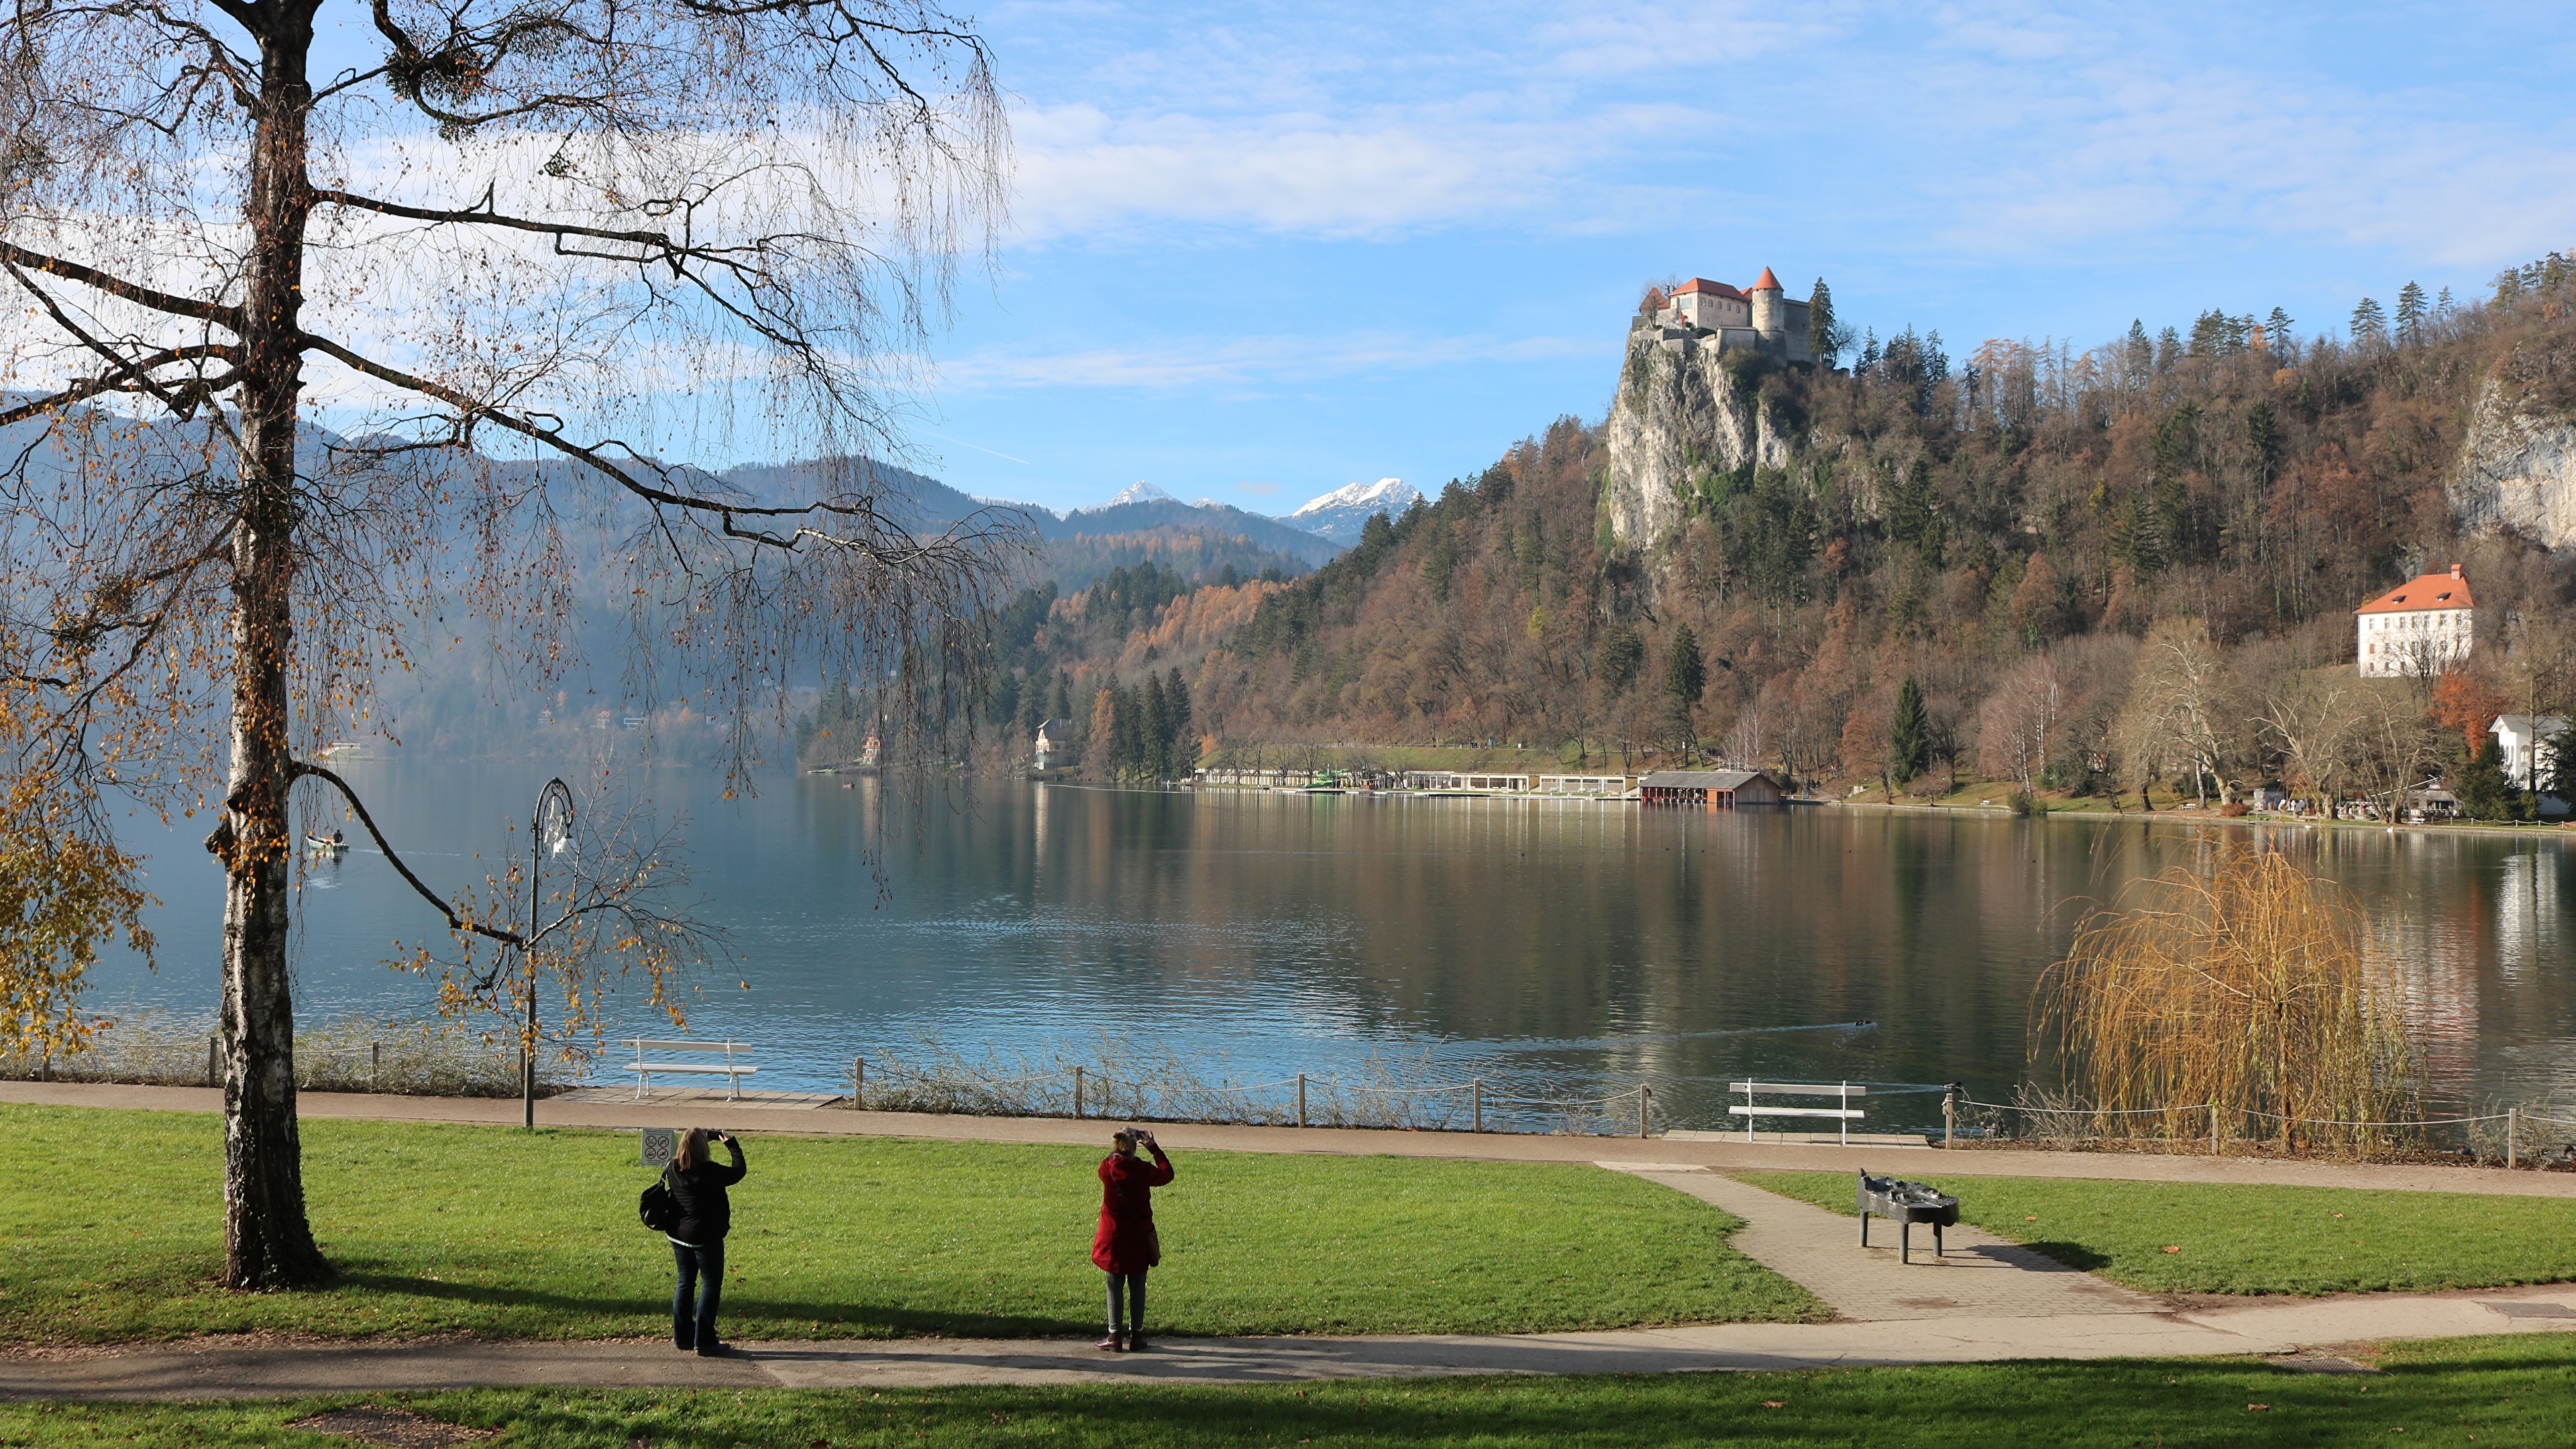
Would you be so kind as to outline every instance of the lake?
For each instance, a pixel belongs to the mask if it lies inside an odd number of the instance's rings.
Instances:
[[[1937,1124],[1941,1082],[2006,1100],[2023,1074],[2029,996],[2037,974],[2062,955],[2086,906],[2221,839],[2286,847],[2353,889],[2406,978],[2430,1039],[2435,1106],[2576,1095],[2576,974],[2564,951],[2570,860],[2553,837],[2192,823],[2169,815],[2103,821],[1805,807],[1729,814],[1577,801],[1118,791],[999,782],[899,801],[866,780],[775,774],[754,798],[729,801],[703,772],[663,770],[647,780],[661,811],[684,818],[706,918],[728,930],[741,965],[692,982],[691,1031],[763,1044],[761,1086],[844,1085],[852,1055],[905,1048],[926,1033],[970,1054],[1121,1036],[1246,1081],[1361,1070],[1371,1058],[1412,1062],[1443,1078],[1483,1077],[1497,1095],[1605,1095],[1647,1080],[1676,1123],[1721,1128],[1729,1077],[1870,1083],[1872,1129]],[[386,968],[395,942],[440,944],[435,919],[369,849],[304,868],[295,959],[300,1012],[418,1016],[432,997],[426,982]],[[482,876],[520,842],[541,772],[386,760],[345,767],[407,859],[441,889]],[[200,847],[205,821],[132,825],[127,838],[151,850],[161,970],[116,958],[96,972],[93,1007],[139,1003],[210,1016],[216,998],[221,876]],[[626,1001],[620,1023],[666,1035]]]

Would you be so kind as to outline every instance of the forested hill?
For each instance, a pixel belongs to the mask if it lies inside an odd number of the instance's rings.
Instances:
[[[1731,386],[1794,443],[1786,467],[1720,466],[1712,449],[1678,488],[1678,521],[1647,538],[1612,531],[1604,428],[1566,417],[1301,580],[1199,589],[1111,621],[1075,594],[1032,630],[1021,663],[1085,721],[1100,683],[1182,671],[1206,756],[1254,743],[1500,739],[1576,751],[1610,743],[1692,748],[1813,778],[1874,778],[1948,760],[2067,789],[2162,775],[2221,792],[2276,778],[2319,790],[2413,767],[2445,737],[2420,686],[2406,698],[2352,679],[2353,608],[2416,572],[2462,562],[2475,586],[2483,641],[2541,637],[2554,652],[2483,647],[2470,676],[2486,699],[2562,690],[2558,677],[2524,678],[2521,662],[2560,658],[2571,572],[2546,546],[2549,515],[2463,477],[2463,454],[2494,454],[2498,428],[2525,451],[2566,433],[2576,394],[2576,267],[2559,257],[2503,276],[2493,297],[2455,306],[2409,287],[2393,315],[2366,304],[2347,338],[2294,340],[2287,319],[2204,313],[2189,329],[2140,327],[2088,351],[1990,341],[1962,359],[1910,331],[1864,344],[1846,371],[1770,366],[1731,368]],[[1906,680],[1918,683],[1928,743],[1884,772],[1890,720]],[[2412,743],[2365,760],[2360,717],[2413,710]],[[2185,739],[2178,718],[2214,712],[2206,739]],[[2173,702],[2176,673],[2193,680],[2188,707]],[[2448,731],[2454,754],[2483,721]]]

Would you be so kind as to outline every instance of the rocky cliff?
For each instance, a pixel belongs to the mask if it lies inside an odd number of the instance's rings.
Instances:
[[[2553,548],[2576,546],[2576,414],[2565,407],[2550,360],[2517,354],[2483,383],[2450,485],[2450,500],[2464,532],[2488,532],[2507,529]]]
[[[1764,467],[1785,467],[1791,459],[1792,440],[1759,395],[1762,363],[1756,354],[1700,346],[1683,353],[1661,346],[1659,329],[1640,326],[1630,333],[1619,387],[1605,425],[1608,466],[1601,506],[1614,536],[1634,548],[1654,542],[1683,520],[1697,471],[1736,469],[1748,461]]]

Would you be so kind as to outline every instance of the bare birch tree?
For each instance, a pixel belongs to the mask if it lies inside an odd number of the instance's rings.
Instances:
[[[2169,619],[2155,623],[2139,650],[2129,697],[2115,731],[2134,783],[2145,784],[2164,765],[2181,765],[2193,774],[2195,796],[2205,803],[2207,785],[2217,783],[2223,802],[2233,802],[2234,724],[2244,716],[2234,697],[2234,683],[2224,656],[2209,640],[2204,626],[2197,620]]]
[[[102,790],[216,816],[207,845],[228,874],[222,952],[226,1281],[239,1289],[290,1286],[328,1276],[305,1219],[296,1123],[287,947],[292,786],[313,779],[374,821],[311,746],[376,718],[375,680],[461,612],[480,616],[541,677],[565,665],[577,569],[613,574],[648,689],[669,659],[737,721],[734,761],[748,760],[753,710],[814,662],[900,679],[930,719],[972,678],[972,634],[1006,530],[981,519],[929,534],[854,461],[825,471],[808,497],[751,496],[683,463],[726,440],[850,460],[893,445],[889,395],[944,304],[959,254],[989,246],[1008,166],[1006,129],[982,40],[927,0],[374,0],[330,26],[319,0],[20,0],[1,24],[0,266],[21,302],[6,326],[6,615],[0,615],[0,699],[16,810],[88,852],[68,885],[133,925],[132,862],[112,844]],[[481,890],[443,893],[394,859],[459,938],[517,951],[529,940]],[[587,877],[600,913],[636,909],[612,870]],[[71,991],[12,1000],[76,1032]],[[43,964],[57,986],[96,940],[79,939]]]

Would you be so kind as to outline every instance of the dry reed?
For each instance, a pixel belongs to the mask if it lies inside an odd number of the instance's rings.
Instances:
[[[521,1089],[514,1043],[496,1046],[451,1023],[390,1021],[354,1016],[299,1023],[294,1040],[297,1088],[304,1091],[382,1092],[429,1096],[516,1096]],[[210,1018],[178,1016],[156,1007],[120,1011],[99,1025],[85,1050],[61,1057],[0,1053],[0,1079],[194,1086],[208,1085],[208,1045],[215,1029]],[[562,1085],[541,1072],[540,1093],[559,1091]]]
[[[2378,1156],[2418,1145],[2420,1116],[2420,1056],[2392,976],[2370,948],[2367,924],[2338,885],[2310,874],[2279,853],[2236,851],[2216,856],[2204,872],[2178,867],[2142,884],[2128,909],[2096,909],[2082,924],[2068,958],[2045,972],[2034,996],[2034,1086],[2046,1097],[2092,1116],[2047,1118],[2058,1131],[2087,1120],[2094,1135],[2210,1144],[2257,1138],[2283,1151]]]

